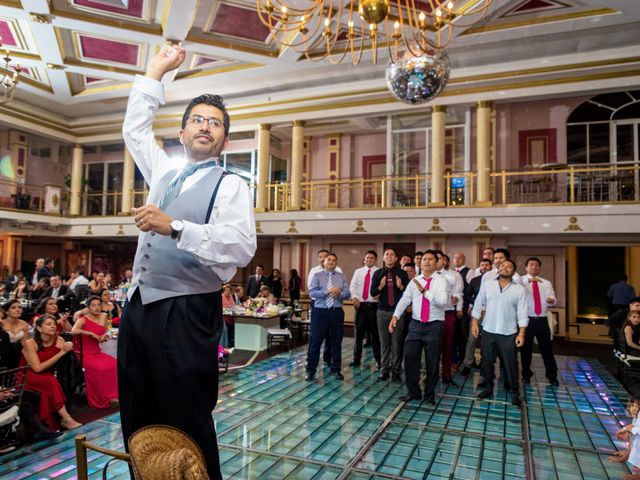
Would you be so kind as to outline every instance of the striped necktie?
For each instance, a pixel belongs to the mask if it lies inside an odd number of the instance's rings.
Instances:
[[[327,290],[329,290],[333,288],[333,282],[332,280],[333,272],[329,272],[328,274],[329,276],[327,286]],[[334,304],[334,297],[330,295],[327,298],[326,305],[327,303],[327,308],[333,308]]]
[[[162,198],[159,203],[159,208],[164,211],[167,206],[178,197],[181,191],[185,180],[199,169],[217,165],[217,161],[204,162],[188,162],[182,171],[169,185],[165,191]]]

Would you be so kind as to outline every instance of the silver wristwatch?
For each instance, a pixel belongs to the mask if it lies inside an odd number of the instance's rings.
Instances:
[[[175,219],[170,223],[171,231],[170,235],[172,239],[179,239],[181,235],[184,228],[184,224],[182,220],[176,219]]]

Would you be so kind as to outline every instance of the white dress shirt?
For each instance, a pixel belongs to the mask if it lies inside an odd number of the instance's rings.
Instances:
[[[486,309],[481,329],[490,333],[505,335],[511,335],[518,332],[518,327],[527,327],[529,321],[527,313],[527,305],[525,289],[521,284],[513,279],[505,288],[501,290],[498,277],[483,282],[473,307],[472,318],[481,319],[482,307]]]
[[[521,283],[525,288],[527,300],[527,304],[528,316],[533,317],[543,317],[547,315],[548,308],[556,305],[556,296],[551,282],[540,277],[537,277],[540,294],[541,311],[540,315],[535,313],[535,304],[531,279],[530,275],[521,276]],[[547,303],[547,298],[552,297],[554,301],[550,304]]]
[[[454,271],[446,270],[444,268],[436,272],[445,278],[448,284],[448,300],[444,307],[445,311],[455,310],[462,311],[463,305],[463,292],[464,284],[461,275]],[[457,302],[455,306],[452,302],[451,297],[457,298]]]
[[[227,282],[234,276],[238,267],[247,265],[253,257],[257,246],[255,227],[253,200],[248,186],[244,180],[236,175],[228,175],[220,184],[216,200],[208,224],[200,224],[184,221],[184,229],[176,247],[189,252],[202,264],[211,268],[222,282]],[[173,179],[178,176],[187,162],[186,158],[169,158],[165,151],[158,146],[152,129],[154,115],[159,106],[165,103],[164,88],[161,82],[137,74],[132,88],[123,125],[123,133],[126,145],[145,180],[149,187],[149,198],[161,198],[162,192],[157,192],[159,180],[170,173]],[[181,193],[191,188],[215,167],[201,168],[186,179],[181,189]],[[134,276],[129,294],[132,295],[139,280]]]
[[[319,271],[324,271],[324,267],[318,265],[310,269],[307,279],[307,291],[309,291],[311,287],[311,282],[316,273],[321,272]],[[338,273],[343,273],[340,267],[338,266],[337,265],[335,271],[340,272]]]
[[[372,281],[374,272],[380,268],[375,265],[369,268],[369,267],[364,266],[354,271],[350,286],[351,298],[357,298],[361,302],[378,302],[378,298],[371,295],[370,291],[371,281]],[[365,277],[370,270],[370,282],[366,301],[363,297],[364,285]]]
[[[429,277],[432,279],[428,290],[422,294],[413,280],[417,280],[424,289],[427,280],[422,273],[410,281],[395,309],[393,316],[400,318],[409,305],[412,304],[412,318],[421,322],[422,304],[423,295],[430,302],[429,317],[429,321],[444,321],[444,307],[449,297],[447,284],[447,280],[436,271]]]
[[[82,275],[80,275],[74,279],[70,285],[69,288],[71,290],[75,293],[77,293],[76,290],[79,285],[88,285],[89,283],[88,279]]]

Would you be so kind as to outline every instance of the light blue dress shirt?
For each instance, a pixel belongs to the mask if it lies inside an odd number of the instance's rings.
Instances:
[[[316,273],[311,280],[309,292],[309,296],[314,300],[314,308],[328,308],[327,302],[328,296],[328,289],[329,275],[331,275],[333,288],[340,288],[340,295],[337,297],[333,297],[333,308],[341,308],[343,305],[342,301],[350,298],[350,291],[349,284],[342,272],[335,271],[331,273],[325,270]]]
[[[481,319],[482,308],[485,307],[485,315],[482,321],[482,330],[493,334],[510,335],[517,333],[519,327],[527,327],[529,322],[527,310],[527,301],[524,287],[513,279],[504,289],[500,288],[499,279],[496,278],[483,282],[473,307],[472,316],[477,319]]]

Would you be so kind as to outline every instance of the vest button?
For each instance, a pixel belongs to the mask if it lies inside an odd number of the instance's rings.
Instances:
[[[152,246],[150,242],[149,242],[145,245],[149,248],[153,247]]]
[[[142,270],[143,272],[147,270],[146,267],[142,266],[141,268],[141,272]]]
[[[145,254],[144,253],[143,258],[148,259],[150,258],[149,254]]]
[[[145,282],[141,279],[139,279],[138,283],[141,285],[145,284],[143,283]]]
[[[154,232],[150,232],[151,236],[155,236],[157,234]]]

